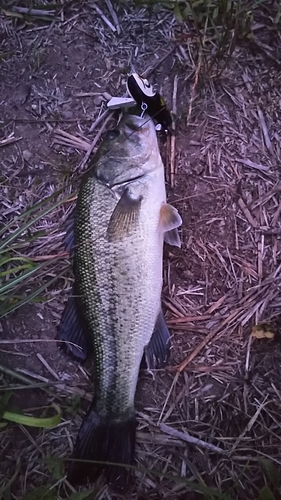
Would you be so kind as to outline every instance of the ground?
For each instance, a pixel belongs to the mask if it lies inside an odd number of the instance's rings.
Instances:
[[[168,199],[182,215],[181,249],[165,248],[163,302],[166,319],[173,336],[172,356],[168,367],[153,374],[141,371],[136,403],[138,421],[136,482],[128,499],[174,499],[220,498],[235,499],[280,498],[281,396],[280,288],[281,214],[280,153],[281,108],[280,75],[280,29],[273,15],[276,3],[255,12],[251,37],[240,37],[233,51],[215,60],[216,48],[211,39],[202,52],[198,48],[198,35],[193,23],[180,21],[170,8],[160,6],[152,10],[123,1],[113,6],[119,23],[109,11],[111,3],[63,2],[51,6],[45,17],[20,14],[13,1],[0,13],[0,110],[1,214],[5,237],[18,227],[17,217],[28,208],[51,196],[50,202],[58,201],[57,206],[41,217],[36,214],[50,205],[44,204],[23,220],[37,219],[19,237],[11,252],[18,257],[23,255],[44,266],[37,271],[34,279],[15,289],[16,295],[27,296],[38,286],[46,285],[37,302],[30,301],[2,319],[0,350],[1,391],[14,391],[8,409],[41,416],[50,410],[51,403],[57,403],[62,410],[62,421],[57,428],[42,430],[11,424],[3,428],[0,437],[0,499],[69,498],[74,489],[66,482],[61,460],[70,456],[81,420],[92,394],[91,360],[83,367],[60,352],[54,340],[66,296],[71,287],[72,279],[68,256],[63,247],[64,222],[73,204],[65,199],[75,194],[85,167],[85,152],[94,139],[115,122],[115,117],[108,115],[94,128],[96,121],[105,111],[108,94],[122,96],[126,91],[126,76],[132,69],[148,73],[175,114],[176,135],[158,138],[166,171]],[[100,483],[89,498],[110,499],[115,497]],[[259,339],[253,327],[261,324],[264,335]],[[274,492],[272,497],[259,496],[267,488]],[[187,442],[190,436],[199,440],[196,446]],[[114,25],[108,27],[102,14]]]

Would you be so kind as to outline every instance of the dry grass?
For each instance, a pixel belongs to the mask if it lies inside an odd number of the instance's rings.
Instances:
[[[56,12],[56,21],[39,27],[47,33],[43,43],[36,26],[21,25],[2,15],[1,28],[10,38],[4,37],[0,51],[5,53],[16,45],[38,41],[45,58],[52,35],[59,42],[75,37],[83,41],[85,52],[89,40],[95,40],[95,61],[100,62],[100,69],[89,86],[74,89],[66,96],[58,72],[55,83],[47,78],[32,86],[26,115],[5,117],[0,138],[3,166],[1,181],[3,185],[1,214],[6,224],[32,204],[62,188],[63,192],[54,199],[74,198],[82,172],[103,131],[110,126],[112,117],[106,112],[104,92],[119,96],[125,92],[124,79],[131,66],[158,82],[170,108],[177,114],[175,137],[160,145],[167,170],[169,198],[183,216],[182,250],[165,249],[163,302],[168,324],[173,334],[173,353],[171,366],[151,376],[141,371],[137,399],[138,421],[136,482],[130,498],[181,500],[194,498],[257,499],[266,483],[274,489],[261,459],[269,460],[276,471],[281,471],[280,449],[281,363],[280,322],[281,305],[280,244],[281,225],[280,142],[281,121],[278,43],[280,35],[261,8],[254,23],[254,40],[238,44],[222,74],[218,63],[206,77],[204,60],[191,26],[178,24],[170,10],[156,10],[150,15],[145,7],[136,9],[126,4],[117,7],[107,0],[104,5],[60,7]],[[65,479],[62,459],[69,457],[81,418],[76,413],[80,398],[83,409],[92,396],[88,370],[63,361],[41,351],[37,367],[21,368],[20,379],[14,379],[18,361],[17,342],[6,335],[0,348],[14,359],[13,371],[5,371],[1,389],[16,388],[17,384],[30,386],[28,394],[41,392],[48,401],[57,401],[63,409],[64,422],[56,428],[39,433],[11,426],[0,433],[1,461],[5,460],[5,470],[0,468],[0,483],[18,473],[8,492],[11,499],[20,499],[35,486],[55,485],[53,498],[69,498],[73,491]],[[44,233],[31,241],[21,240],[20,252],[33,259],[50,259],[47,278],[54,277],[68,262],[62,246],[63,223],[73,203],[65,201],[35,224],[36,230]],[[62,308],[59,294],[70,287],[71,278],[68,274],[50,290],[48,306],[31,310],[51,319],[48,341],[53,338],[54,322],[58,322]],[[27,152],[37,154],[32,142],[35,127],[40,127],[40,140],[49,139],[48,147],[36,158],[37,164],[26,164]],[[12,74],[27,53],[18,51],[0,67],[4,74]],[[253,325],[269,323],[274,339],[258,339],[251,336]],[[103,499],[114,498],[107,488],[100,483],[90,498]],[[41,339],[34,340],[25,356],[36,352]],[[37,54],[32,64],[40,76],[40,61]],[[62,257],[54,269],[52,257],[58,254]],[[66,100],[73,114],[65,114]],[[56,460],[45,459],[50,454],[60,458]],[[281,497],[275,484],[275,498]]]

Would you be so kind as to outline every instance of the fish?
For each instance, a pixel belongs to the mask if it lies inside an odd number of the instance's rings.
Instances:
[[[177,209],[167,203],[165,186],[164,167],[159,150],[154,123],[148,115],[141,117],[131,113],[124,116],[117,127],[108,132],[90,164],[79,190],[75,211],[68,221],[65,243],[73,258],[74,280],[73,290],[64,308],[56,339],[65,346],[67,353],[83,362],[90,354],[94,359],[94,396],[78,433],[71,462],[68,471],[68,479],[73,485],[94,481],[103,471],[107,483],[116,491],[125,491],[130,481],[130,470],[123,465],[133,465],[137,424],[135,415],[134,402],[139,371],[143,358],[148,369],[154,369],[162,366],[167,362],[171,346],[170,336],[161,307],[163,252],[164,240],[171,245],[180,246],[178,228],[182,221]],[[75,459],[103,462],[103,464],[80,462]]]

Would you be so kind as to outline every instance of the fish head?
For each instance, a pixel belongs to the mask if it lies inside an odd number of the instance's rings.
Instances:
[[[96,155],[93,173],[98,180],[111,188],[118,185],[138,179],[158,168],[163,168],[158,145],[155,127],[151,118],[145,115],[143,118],[132,114],[127,114],[122,119],[117,127],[107,132],[106,136]]]

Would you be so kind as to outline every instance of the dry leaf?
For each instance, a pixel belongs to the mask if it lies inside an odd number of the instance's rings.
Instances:
[[[261,324],[253,326],[252,333],[251,332],[252,337],[259,339],[267,338],[268,339],[273,339],[275,335],[275,333],[271,331],[271,326],[268,324]]]

